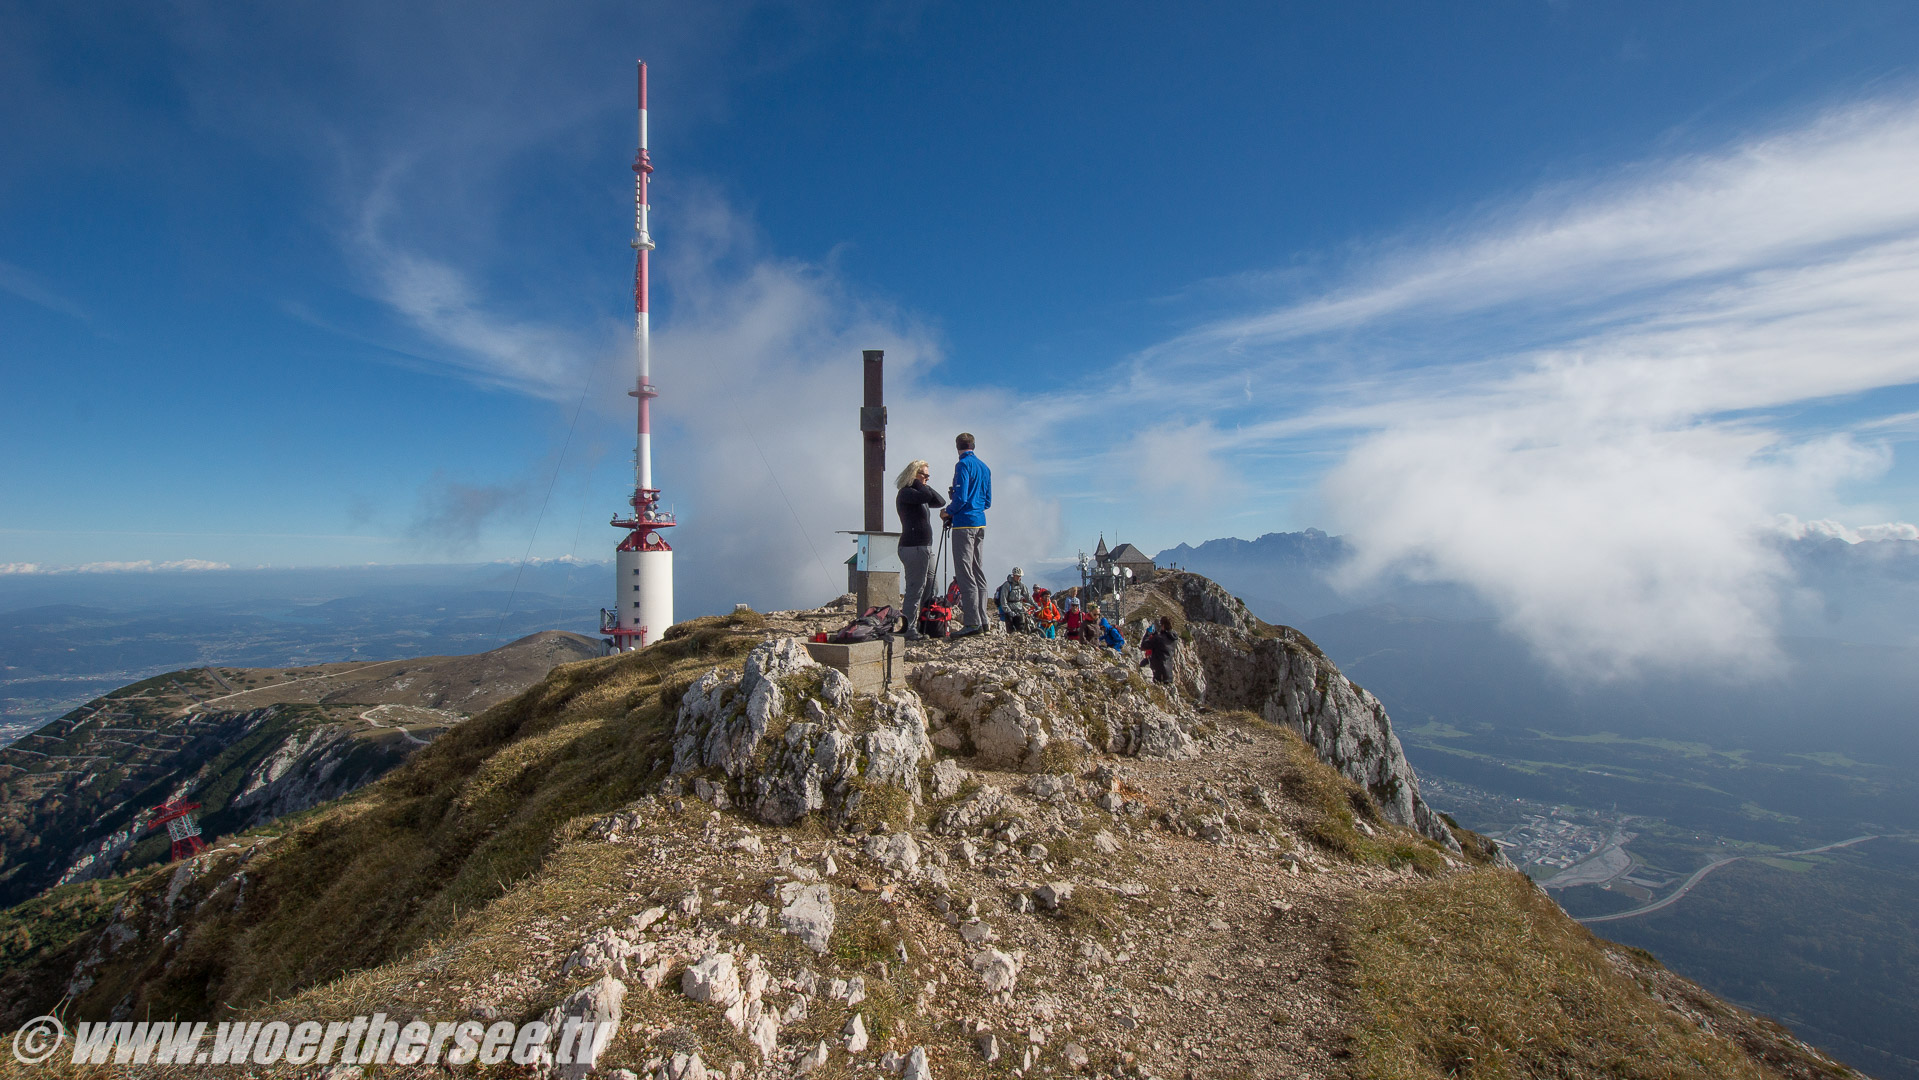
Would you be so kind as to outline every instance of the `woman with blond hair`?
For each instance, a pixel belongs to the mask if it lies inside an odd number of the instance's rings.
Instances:
[[[918,616],[921,606],[937,587],[931,576],[934,565],[932,528],[930,510],[944,507],[946,499],[929,486],[930,463],[922,459],[908,463],[897,479],[896,509],[902,526],[898,547],[903,570],[902,581],[903,623],[907,640],[919,640]]]

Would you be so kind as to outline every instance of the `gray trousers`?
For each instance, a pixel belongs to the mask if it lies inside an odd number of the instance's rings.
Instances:
[[[970,627],[985,627],[987,623],[985,614],[988,591],[983,562],[984,527],[951,529],[952,555],[955,573],[959,586],[964,625]]]
[[[931,576],[935,563],[933,546],[927,546],[899,547],[898,552],[903,568],[901,585],[903,625],[908,633],[916,633],[921,604],[927,592],[938,588]]]

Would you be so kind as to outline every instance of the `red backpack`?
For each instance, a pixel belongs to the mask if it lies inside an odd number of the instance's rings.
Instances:
[[[936,600],[929,600],[922,606],[918,619],[918,630],[921,635],[934,638],[946,638],[949,634],[949,625],[952,617],[953,609],[949,604]]]

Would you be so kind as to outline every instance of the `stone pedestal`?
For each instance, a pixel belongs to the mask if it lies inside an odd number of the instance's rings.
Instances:
[[[880,694],[887,682],[887,644],[884,640],[847,644],[806,642],[805,647],[815,662],[837,669],[847,676],[858,692]]]

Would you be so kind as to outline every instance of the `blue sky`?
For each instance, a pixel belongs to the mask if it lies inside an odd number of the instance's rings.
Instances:
[[[0,563],[45,570],[103,562],[303,565],[604,556],[628,476],[631,61],[649,59],[653,94],[658,475],[682,517],[680,575],[724,575],[757,604],[810,602],[829,592],[858,508],[858,350],[889,349],[892,460],[948,459],[952,431],[972,428],[996,471],[995,566],[1067,556],[1104,528],[1147,547],[1317,525],[1355,537],[1365,565],[1472,583],[1565,656],[1607,645],[1622,624],[1671,626],[1624,657],[1745,654],[1789,582],[1763,536],[1824,520],[1856,537],[1905,536],[1919,505],[1919,9],[1904,3],[1496,3],[1473,5],[782,4],[456,5],[7,5],[0,8],[0,137]]]

